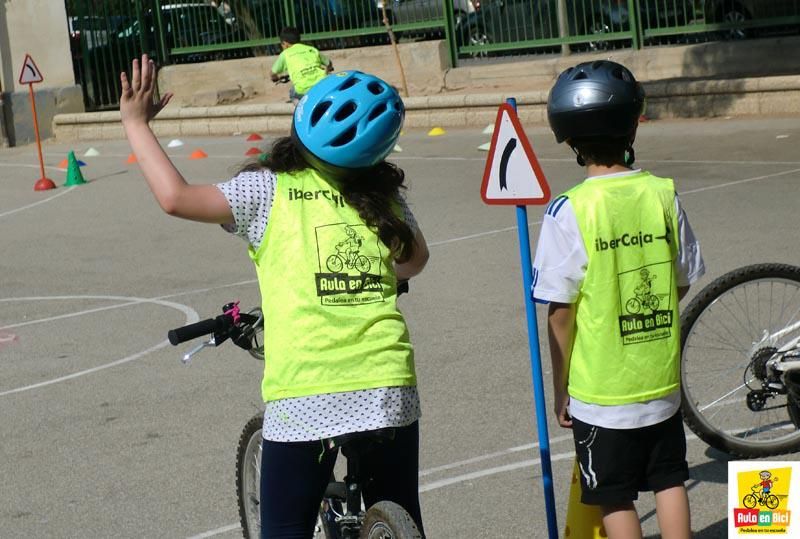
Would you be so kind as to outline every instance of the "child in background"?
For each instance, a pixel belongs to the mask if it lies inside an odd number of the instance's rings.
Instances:
[[[335,464],[338,449],[328,449],[325,440],[344,434],[391,428],[395,437],[376,446],[360,463],[365,482],[363,493],[367,507],[385,499],[403,506],[424,536],[418,494],[419,408],[413,351],[406,322],[396,303],[398,280],[416,276],[425,266],[429,255],[425,239],[400,193],[405,178],[402,170],[385,161],[399,136],[404,117],[404,106],[397,92],[379,78],[359,72],[343,72],[324,79],[301,100],[294,113],[291,136],[276,140],[265,162],[255,163],[227,182],[213,185],[189,185],[162,149],[148,124],[170,99],[169,93],[154,104],[155,66],[146,55],[133,63],[131,80],[122,72],[121,114],[123,127],[147,183],[165,213],[190,220],[220,224],[247,241],[261,291],[266,339],[262,394],[265,404],[262,450],[260,497],[262,537],[312,537],[322,498]],[[348,236],[348,228],[361,238],[358,262],[353,268],[338,261],[336,245]]]
[[[678,301],[705,271],[700,250],[670,179],[659,178],[646,171],[632,168],[635,159],[633,144],[645,101],[644,90],[626,67],[606,60],[580,64],[563,72],[550,91],[547,116],[558,143],[566,141],[586,171],[586,180],[552,201],[544,218],[534,264],[533,296],[539,302],[549,303],[548,327],[553,373],[555,412],[560,426],[572,429],[581,476],[582,503],[601,506],[604,526],[610,539],[640,538],[642,531],[634,503],[640,491],[654,491],[659,525],[664,539],[690,538],[690,511],[684,483],[687,478],[686,443],[680,412],[680,335]],[[642,279],[647,280],[647,294],[641,294]]]
[[[332,62],[315,48],[300,42],[301,35],[298,29],[293,27],[285,27],[279,34],[282,51],[271,70],[271,80],[275,82],[279,81],[281,73],[288,73],[289,78],[293,84],[289,92],[290,99],[295,103],[306,94],[313,85],[333,71]]]

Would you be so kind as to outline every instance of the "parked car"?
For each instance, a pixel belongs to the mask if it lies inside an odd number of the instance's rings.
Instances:
[[[118,101],[119,72],[129,69],[131,60],[145,52],[158,61],[161,57],[160,38],[153,10],[148,10],[139,18],[128,20],[113,32],[92,32],[92,46],[88,47],[87,36],[82,34],[73,50],[76,79],[83,89],[85,102],[89,108],[96,109],[115,105]],[[169,52],[176,48],[205,46],[246,40],[234,17],[227,16],[209,3],[161,4],[161,26],[164,43]],[[216,51],[207,51],[178,54],[172,57],[172,63],[196,62],[253,55],[250,49],[227,49]]]
[[[472,24],[484,36],[482,43],[492,43],[554,39],[559,37],[558,0],[496,0],[483,2],[479,15]],[[573,45],[575,50],[601,50],[626,45],[625,41],[610,41],[602,38],[602,34],[630,31],[631,21],[627,0],[598,0],[591,2],[580,0],[566,0],[566,28],[569,36],[593,35],[598,37],[587,42]],[[642,0],[640,4],[643,29],[686,25],[696,17],[695,0]],[[557,51],[560,46],[554,45],[537,48],[545,52]]]
[[[168,50],[236,42],[245,40],[245,34],[238,25],[234,16],[227,14],[218,7],[209,4],[195,3],[165,4],[161,6],[161,22],[165,45]],[[143,16],[143,26],[139,20],[134,20],[130,25],[119,32],[112,44],[122,50],[137,50],[144,41],[145,50],[154,57],[158,56],[158,34],[153,10],[147,10]],[[217,52],[205,52],[177,55],[175,59],[179,61],[192,62],[224,58],[231,55],[231,51],[219,51]],[[239,57],[241,53],[233,55]]]
[[[444,2],[441,0],[385,0],[377,0],[376,4],[379,11],[386,4],[387,15],[393,24],[402,24],[413,23],[433,19],[443,18]],[[453,0],[454,20],[456,25],[463,23],[469,15],[475,13],[480,7],[480,0]]]
[[[786,17],[795,17],[800,16],[800,3],[795,0],[706,0],[704,4],[705,18],[706,23],[713,24],[742,24],[753,20]],[[718,32],[718,36],[724,39],[743,39],[768,30],[741,26],[728,29]],[[769,30],[781,32],[786,31],[797,32],[800,26],[796,23],[773,27]]]

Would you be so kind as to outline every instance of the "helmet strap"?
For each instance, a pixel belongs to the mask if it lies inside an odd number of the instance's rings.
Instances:
[[[582,157],[574,146],[570,146],[571,150],[572,149],[576,156],[576,160],[578,165],[584,167],[582,166],[586,166],[586,163],[583,157]]]
[[[625,156],[625,165],[629,167],[631,167],[635,161],[635,153],[632,145],[630,145],[626,151]]]

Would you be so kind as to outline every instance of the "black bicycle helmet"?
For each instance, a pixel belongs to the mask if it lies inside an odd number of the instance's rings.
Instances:
[[[612,61],[600,60],[579,64],[566,70],[560,75],[549,93],[547,109],[549,122],[559,144],[568,139],[602,137],[623,137],[632,133],[637,124],[639,116],[643,113],[645,102],[645,94],[642,87],[626,67]]]

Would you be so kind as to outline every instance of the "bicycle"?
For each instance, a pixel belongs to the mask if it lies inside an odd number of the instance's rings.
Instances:
[[[744,496],[742,500],[744,507],[752,509],[758,505],[765,506],[770,509],[773,510],[777,508],[779,504],[779,498],[773,494],[760,492],[760,485],[755,485],[751,487],[751,493]]]
[[[343,482],[333,477],[327,487],[320,508],[314,539],[421,539],[422,535],[411,517],[401,506],[393,502],[381,500],[364,511],[362,494],[363,478],[359,471],[360,458],[373,447],[394,437],[395,428],[384,429],[346,434],[323,440],[329,450],[339,449],[347,460],[347,471]],[[174,345],[211,334],[211,338],[202,342],[183,356],[182,361],[187,364],[194,355],[207,347],[216,347],[229,340],[259,360],[264,360],[263,333],[263,315],[259,307],[243,314],[237,302],[225,304],[222,315],[168,331],[168,340]],[[261,448],[263,414],[257,414],[246,423],[240,435],[236,455],[236,495],[242,530],[244,538],[256,538],[260,536],[260,482]],[[402,281],[398,286],[398,296],[408,290],[408,284]]]
[[[682,410],[685,423],[707,444],[726,453],[746,458],[758,458],[800,450],[800,267],[783,264],[769,263],[738,268],[718,278],[705,287],[690,303],[681,317],[681,340]]]

